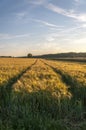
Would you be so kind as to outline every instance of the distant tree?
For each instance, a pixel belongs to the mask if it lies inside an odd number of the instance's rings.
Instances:
[[[30,58],[32,58],[32,54],[30,53],[28,53],[27,57]]]

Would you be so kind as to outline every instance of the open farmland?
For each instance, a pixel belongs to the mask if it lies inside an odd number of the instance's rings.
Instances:
[[[86,63],[78,63],[68,62],[54,61],[39,59],[31,59],[25,58],[27,59],[17,58],[1,58],[0,61],[0,130],[85,130],[86,128]]]

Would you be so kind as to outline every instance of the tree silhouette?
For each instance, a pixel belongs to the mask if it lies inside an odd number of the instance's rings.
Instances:
[[[32,54],[30,53],[28,53],[27,56],[28,58],[32,58]]]

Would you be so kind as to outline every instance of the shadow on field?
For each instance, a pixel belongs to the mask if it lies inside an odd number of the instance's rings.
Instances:
[[[49,66],[54,72],[61,75],[61,78],[64,83],[68,85],[66,86],[69,86],[68,91],[69,89],[69,93],[70,91],[73,97],[71,98],[74,100],[71,100],[75,102],[76,101],[80,101],[83,105],[83,109],[86,110],[86,85],[82,84],[79,82],[74,78],[67,73],[65,73],[58,69],[53,67],[53,66],[50,65],[42,61],[45,65]]]

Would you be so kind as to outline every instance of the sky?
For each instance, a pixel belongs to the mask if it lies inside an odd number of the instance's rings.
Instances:
[[[0,55],[19,56],[27,55],[29,53],[33,53],[31,54],[35,55],[65,52],[86,52],[86,0],[0,0]]]

